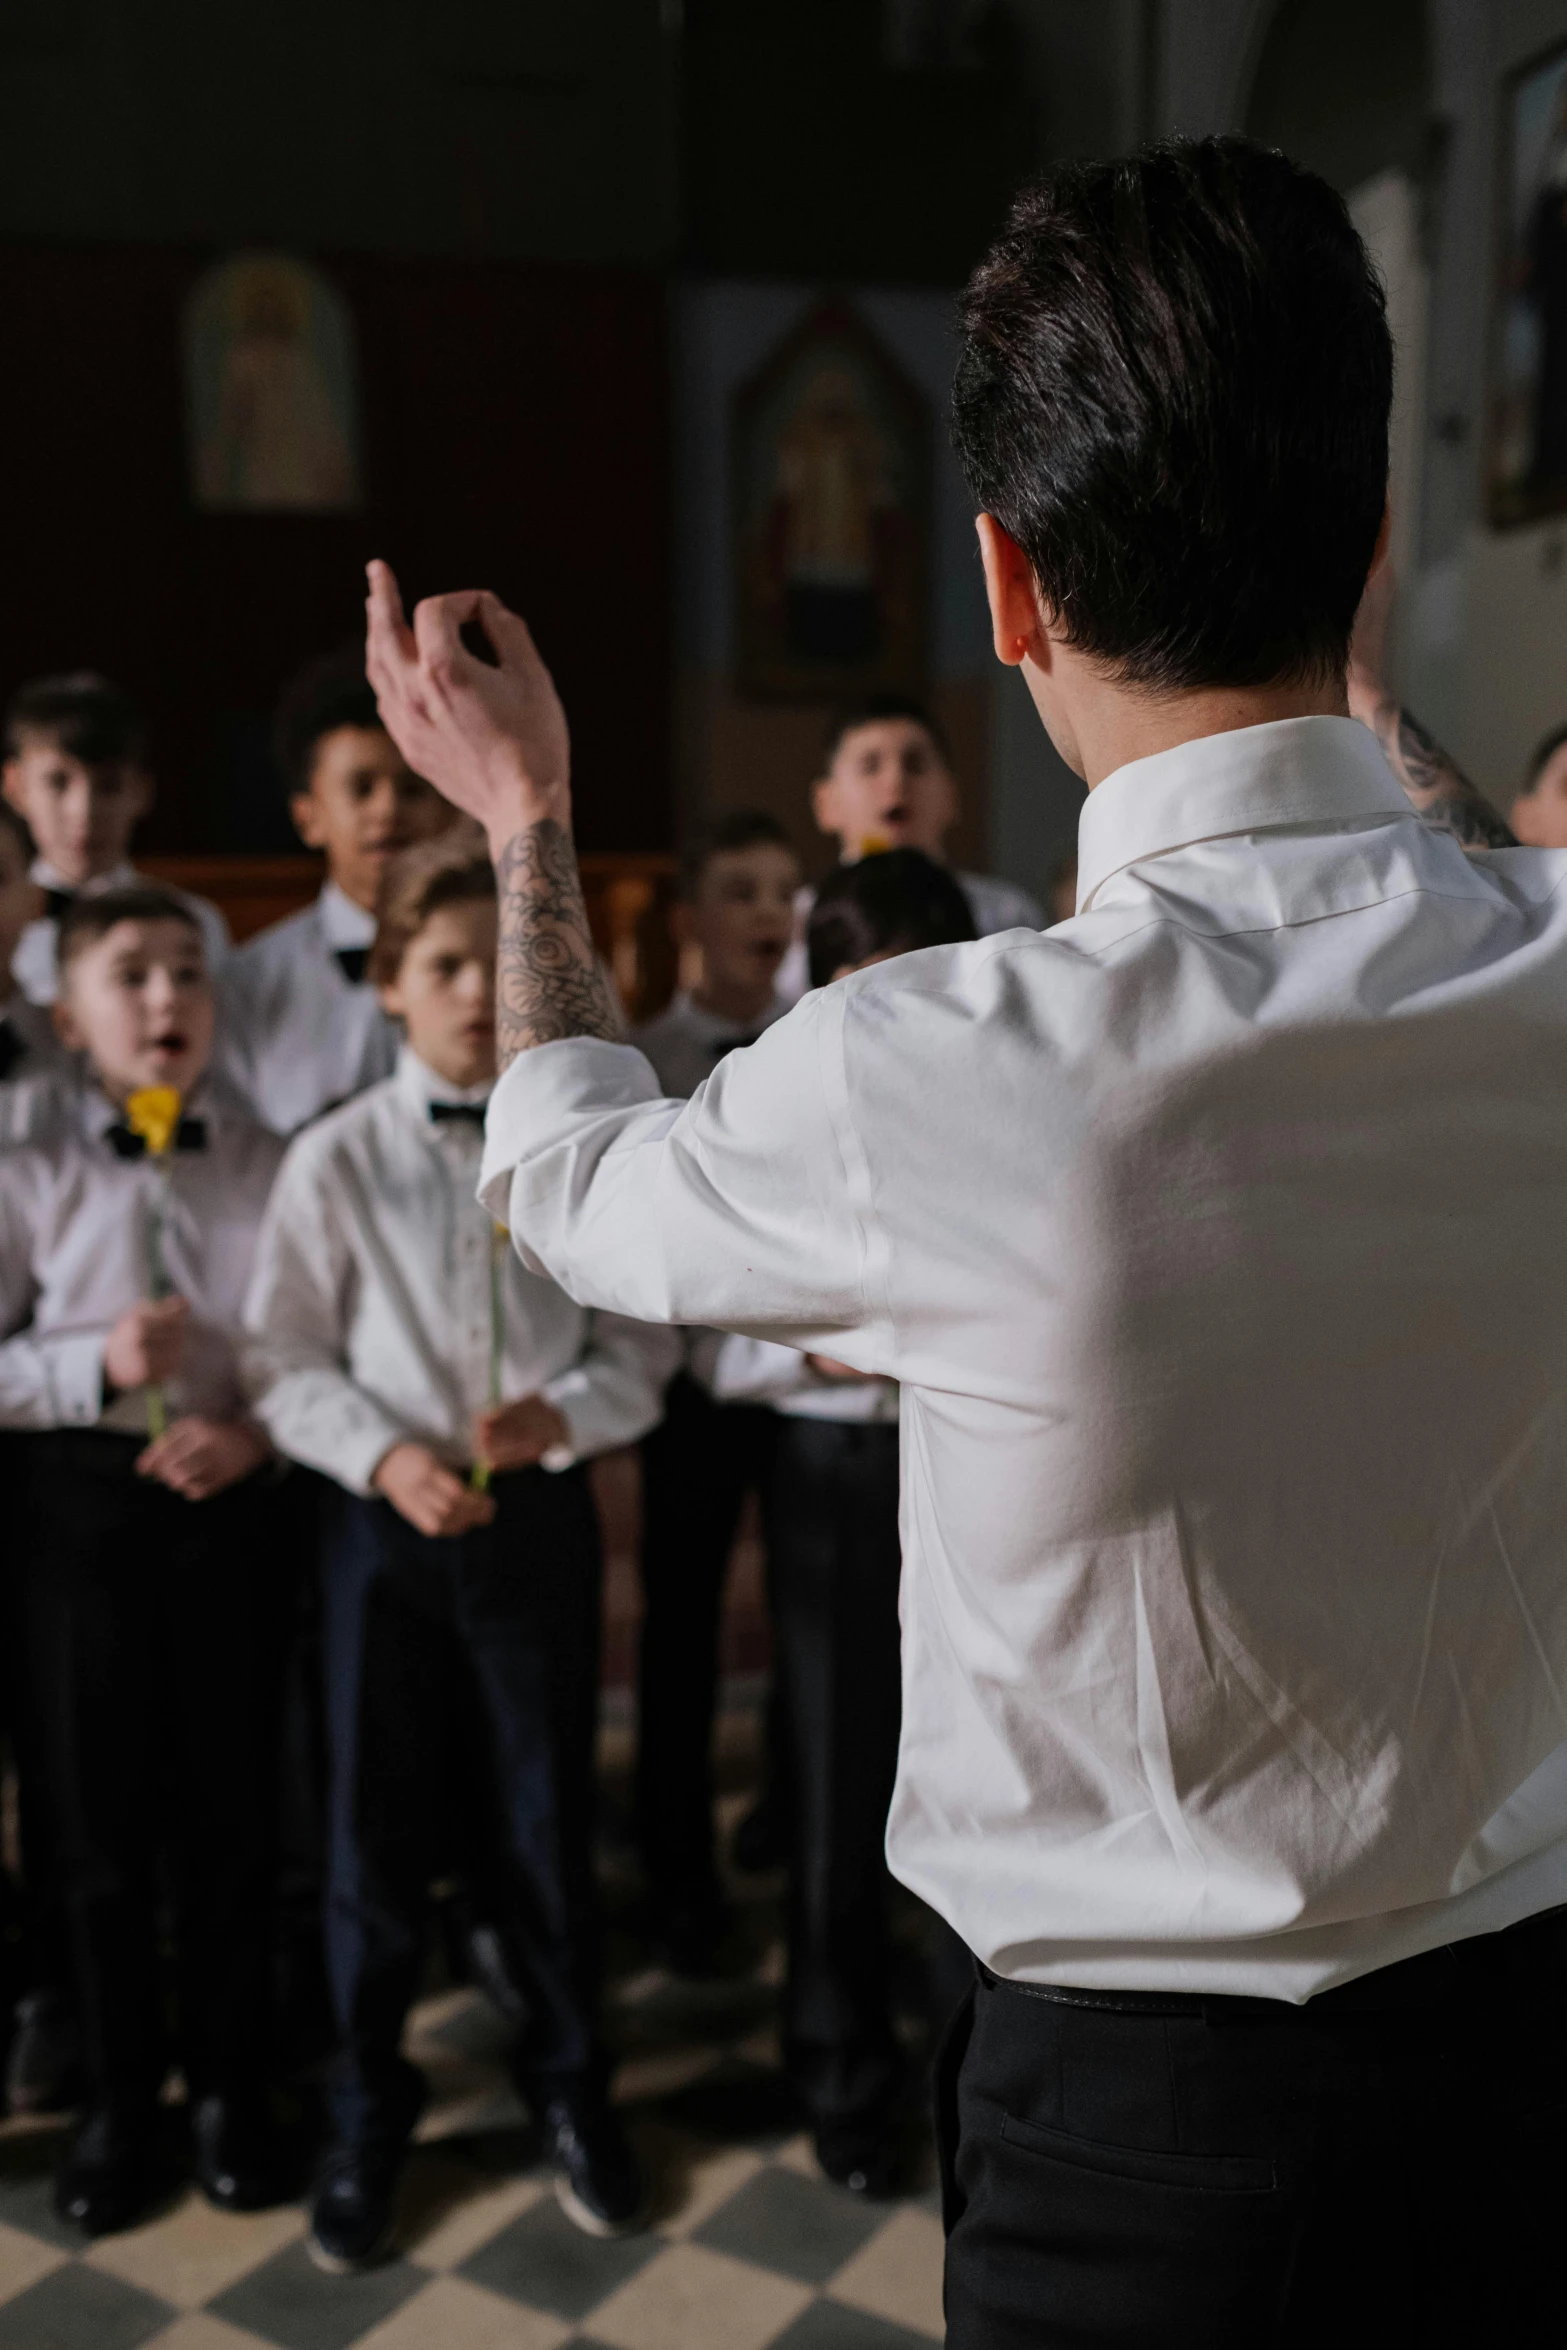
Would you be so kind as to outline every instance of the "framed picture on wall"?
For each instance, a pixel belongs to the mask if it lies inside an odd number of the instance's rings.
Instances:
[[[333,286],[312,266],[283,254],[245,253],[217,264],[198,281],[187,302],[184,339],[190,476],[194,503],[205,512],[346,513],[361,505],[357,371],[353,326],[346,305]]]
[[[916,687],[925,676],[929,651],[931,428],[927,400],[848,303],[827,300],[815,307],[735,394],[731,425],[734,635],[737,684],[753,698],[825,700],[879,686]]]
[[[1500,147],[1499,236],[1487,460],[1488,508],[1493,526],[1508,527],[1567,511],[1567,41],[1517,68],[1504,82]]]

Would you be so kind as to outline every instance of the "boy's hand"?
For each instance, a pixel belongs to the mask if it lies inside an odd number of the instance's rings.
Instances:
[[[424,600],[416,608],[411,629],[406,621],[395,576],[383,562],[368,565],[367,674],[376,694],[383,722],[416,773],[428,779],[445,797],[484,825],[495,853],[519,833],[546,818],[570,827],[569,734],[560,699],[524,621],[488,591],[465,591]],[[466,650],[459,632],[472,622],[481,626],[497,658],[493,666]]]
[[[154,1302],[144,1302],[132,1308],[114,1324],[104,1345],[103,1370],[107,1384],[118,1390],[130,1390],[167,1380],[178,1372],[183,1356],[190,1311],[183,1297],[173,1296]]]
[[[494,1519],[494,1503],[487,1494],[476,1492],[422,1444],[406,1442],[393,1446],[374,1470],[371,1483],[418,1532],[430,1537],[454,1537]]]
[[[495,1472],[518,1469],[536,1464],[548,1450],[570,1444],[569,1428],[560,1412],[540,1395],[535,1394],[509,1404],[479,1413],[474,1424],[474,1453]]]
[[[203,1501],[250,1474],[270,1456],[270,1445],[260,1430],[245,1422],[218,1422],[190,1414],[175,1421],[137,1457],[136,1472],[159,1480],[189,1501]]]

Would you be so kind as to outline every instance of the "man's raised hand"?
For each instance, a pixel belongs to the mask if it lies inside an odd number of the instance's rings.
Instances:
[[[562,705],[525,622],[487,590],[463,591],[421,601],[408,625],[394,575],[384,562],[368,564],[366,668],[385,725],[413,769],[484,826],[496,855],[517,835],[546,818],[570,829],[569,735]],[[460,638],[463,626],[477,622],[497,656],[494,666],[471,654]]]

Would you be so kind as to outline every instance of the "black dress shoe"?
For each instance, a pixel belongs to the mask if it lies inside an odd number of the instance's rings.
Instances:
[[[898,2195],[902,2168],[900,2134],[890,2117],[879,2112],[863,2116],[842,2118],[818,2124],[815,2134],[816,2157],[824,2174],[835,2183],[870,2201]]]
[[[129,2115],[100,2106],[89,2111],[74,2132],[55,2183],[54,2200],[59,2217],[94,2238],[123,2230],[141,2220],[171,2184],[158,2139],[154,2113]]]
[[[5,2103],[12,2114],[33,2114],[68,2111],[79,2102],[81,2083],[79,2037],[73,2009],[67,1994],[56,1988],[42,1988],[29,1993],[17,2003],[14,2030],[5,2071]]]
[[[557,2167],[556,2192],[565,2214],[584,2232],[603,2239],[634,2232],[643,2222],[647,2196],[640,2169],[609,2104],[599,2095],[578,2094],[550,2100],[543,2109],[545,2151]]]
[[[208,2095],[197,2101],[191,2119],[192,2165],[196,2180],[207,2200],[218,2208],[239,2213],[267,2209],[291,2199],[285,2145],[262,2096],[254,2091],[234,2096]]]
[[[362,2145],[340,2143],[331,2148],[322,2162],[313,2196],[308,2251],[315,2265],[328,2273],[342,2274],[369,2268],[384,2260],[393,2249],[396,2196],[406,2142],[383,2139]]]

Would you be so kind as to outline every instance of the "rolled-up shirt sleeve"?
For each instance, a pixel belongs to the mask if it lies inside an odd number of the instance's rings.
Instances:
[[[533,1048],[513,1061],[492,1096],[480,1193],[493,1215],[508,1225],[525,1264],[553,1278],[578,1302],[655,1323],[700,1323],[832,1353],[859,1369],[895,1374],[893,1335],[875,1234],[869,1178],[849,1117],[843,1075],[840,989],[812,995],[744,1051],[731,1054],[687,1103],[662,1098],[651,1065],[633,1048],[584,1037]]]

